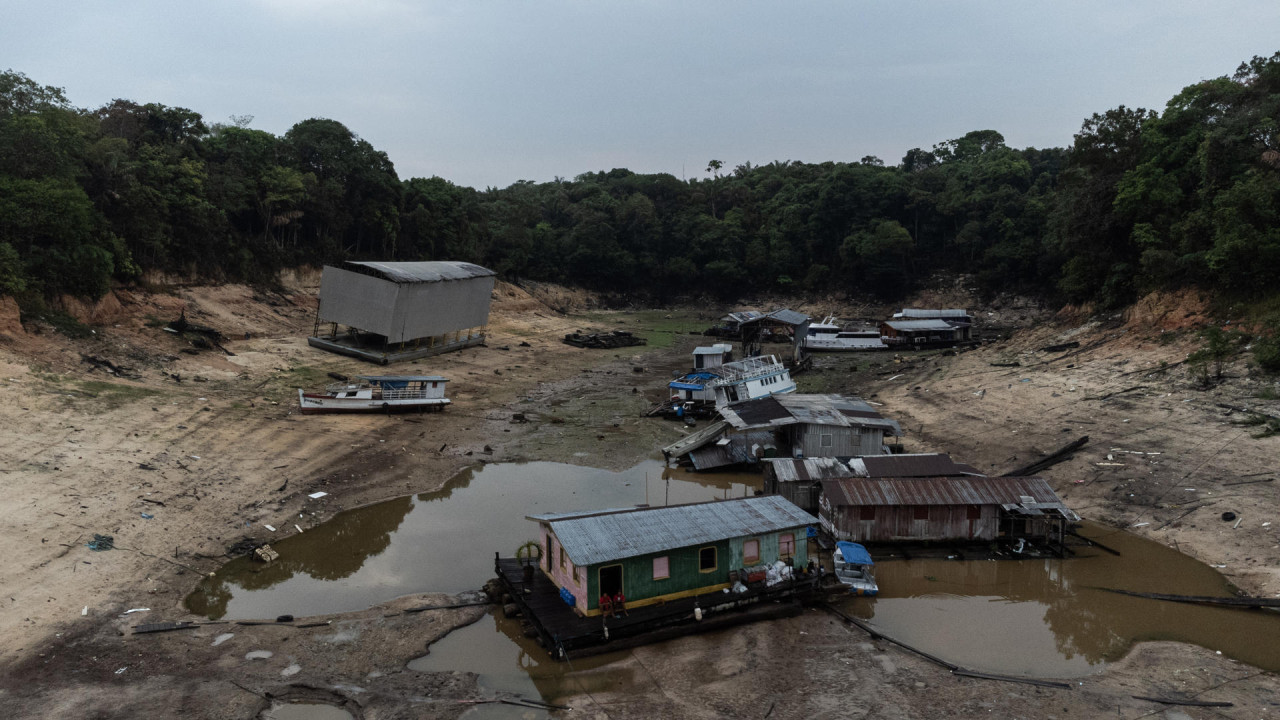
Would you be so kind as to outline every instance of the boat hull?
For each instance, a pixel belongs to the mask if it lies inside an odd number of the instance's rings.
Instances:
[[[389,412],[420,411],[439,411],[452,402],[446,398],[413,398],[384,400],[365,398],[336,398],[322,394],[309,394],[299,391],[300,411],[305,414]]]

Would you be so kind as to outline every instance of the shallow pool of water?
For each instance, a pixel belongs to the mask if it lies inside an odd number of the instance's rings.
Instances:
[[[1161,544],[1121,531],[1086,523],[1080,532],[1122,553],[1119,557],[1092,548],[1071,559],[1012,560],[963,562],[943,559],[895,560],[879,563],[875,572],[882,592],[875,600],[847,600],[845,610],[864,618],[890,636],[973,670],[1047,677],[1079,677],[1123,656],[1137,641],[1168,640],[1196,644],[1268,670],[1280,670],[1280,645],[1273,641],[1280,632],[1280,613],[1227,609],[1152,600],[1107,592],[1101,588],[1186,595],[1229,596],[1231,587],[1215,569]]]
[[[186,601],[191,611],[215,619],[273,618],[285,614],[304,616],[358,610],[410,593],[478,590],[494,575],[494,552],[510,557],[522,543],[537,538],[536,524],[523,518],[531,514],[652,504],[678,504],[751,495],[760,485],[760,475],[698,474],[663,468],[661,461],[650,461],[619,473],[559,463],[490,464],[462,472],[437,492],[408,496],[341,513],[319,526],[271,545],[281,558],[267,566],[244,557],[233,560],[199,585]]]
[[[971,669],[1043,677],[1077,677],[1096,671],[1142,640],[1170,640],[1197,644],[1267,670],[1280,670],[1280,614],[1195,606],[1117,595],[1098,588],[1197,595],[1229,595],[1228,584],[1215,570],[1165,546],[1123,532],[1086,524],[1082,532],[1122,552],[1119,557],[1091,548],[1073,559],[1005,561],[906,560],[881,562],[876,568],[882,594],[876,599],[847,599],[846,610],[865,618],[889,635]],[[695,474],[669,470],[655,460],[619,473],[556,463],[492,464],[463,472],[440,490],[341,513],[327,523],[274,545],[282,559],[264,567],[245,558],[228,563],[187,598],[192,611],[217,619],[272,618],[286,613],[301,616],[357,610],[409,593],[474,591],[493,575],[494,552],[508,556],[537,533],[525,516],[544,512],[700,501],[751,495],[760,485],[759,475]],[[479,673],[485,691],[554,699],[590,688],[642,681],[607,666],[610,657],[574,668],[555,662],[521,633],[517,623],[490,616],[450,634],[411,666],[423,670],[469,670]],[[468,717],[512,717],[510,706],[480,706]]]

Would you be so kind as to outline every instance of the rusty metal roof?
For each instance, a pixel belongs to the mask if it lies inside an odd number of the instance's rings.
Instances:
[[[893,435],[901,435],[901,429],[897,422],[884,417],[868,404],[855,397],[831,394],[810,394],[788,393],[735,403],[721,409],[721,416],[737,429],[765,426],[781,426],[795,424],[811,424],[847,427],[878,427]]]
[[[772,466],[775,476],[779,482],[801,482],[850,477],[852,476],[852,471],[842,459],[830,457],[818,457],[805,459],[777,458],[765,460]]]
[[[1036,477],[931,477],[927,478],[847,478],[822,481],[823,494],[833,506],[908,506],[931,505],[1025,505],[1027,497],[1038,507],[1058,510],[1074,516],[1044,479]]]
[[[869,456],[853,459],[850,463],[854,476],[867,477],[919,477],[968,475],[983,476],[982,472],[973,466],[953,461],[949,455],[941,453],[911,454]]]
[[[393,262],[348,261],[342,264],[343,269],[349,270],[399,283],[417,283],[476,278],[495,275],[494,271],[471,263],[454,261]]]
[[[585,566],[736,538],[814,525],[818,520],[780,496],[772,495],[675,506],[598,511],[593,513],[559,513],[529,516],[530,521],[547,522],[576,566]]]

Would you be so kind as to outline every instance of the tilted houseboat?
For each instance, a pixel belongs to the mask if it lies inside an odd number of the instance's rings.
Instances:
[[[298,389],[301,412],[306,413],[353,412],[368,412],[401,410],[438,411],[451,402],[445,395],[445,384],[449,381],[441,376],[356,376],[347,381],[330,385],[321,393],[309,393]]]
[[[711,382],[717,407],[722,407],[732,403],[766,397],[776,394],[790,393],[796,391],[796,385],[787,368],[772,355],[745,358],[740,361],[724,363],[719,369],[721,377]]]

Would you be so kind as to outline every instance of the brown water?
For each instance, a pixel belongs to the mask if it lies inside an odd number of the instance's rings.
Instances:
[[[553,702],[558,698],[635,686],[638,682],[633,669],[615,664],[618,660],[630,656],[630,651],[605,654],[573,661],[571,665],[554,660],[533,640],[523,636],[519,621],[502,618],[500,613],[490,612],[474,624],[454,631],[431,646],[429,654],[411,661],[407,667],[419,671],[466,671],[478,674],[481,692],[490,697],[515,694],[522,697]],[[464,715],[469,720],[482,720],[486,718],[549,718],[547,713],[525,708],[490,704],[477,707]]]
[[[875,571],[882,593],[873,600],[845,600],[846,610],[865,619],[890,636],[973,670],[1047,677],[1076,677],[1100,670],[1105,663],[1121,658],[1135,642],[1165,640],[1192,643],[1270,671],[1280,670],[1280,613],[1219,608],[1151,600],[1107,592],[1101,588],[1188,595],[1230,596],[1230,586],[1215,569],[1158,543],[1121,531],[1086,523],[1081,533],[1123,553],[1119,557],[1091,548],[1075,558],[1010,561],[898,560],[879,563]]]
[[[619,473],[559,463],[491,464],[467,470],[450,480],[440,491],[408,496],[338,514],[327,523],[273,544],[281,559],[266,566],[244,557],[231,561],[199,585],[186,601],[188,608],[211,619],[273,618],[285,614],[303,616],[359,610],[405,594],[427,592],[457,593],[481,588],[494,575],[494,552],[510,557],[522,543],[536,538],[536,524],[523,519],[530,514],[652,504],[677,504],[751,495],[760,485],[760,475],[696,474],[663,468],[661,461],[650,461]]]
[[[1091,549],[1070,560],[981,561],[895,560],[878,564],[879,598],[844,600],[845,607],[891,636],[971,669],[1043,677],[1076,677],[1095,672],[1142,640],[1170,640],[1196,644],[1267,670],[1280,671],[1280,613],[1212,608],[1142,599],[1101,591],[1099,587],[1194,595],[1229,595],[1228,584],[1215,570],[1165,546],[1123,532],[1086,524],[1082,532],[1122,552],[1119,557]],[[749,495],[760,486],[759,475],[693,474],[665,469],[655,460],[618,473],[555,463],[492,464],[461,473],[438,492],[406,497],[339,514],[325,524],[276,544],[282,559],[267,566],[240,559],[227,564],[186,599],[191,610],[215,618],[270,618],[284,614],[303,616],[361,609],[409,593],[474,591],[493,575],[494,551],[508,555],[537,532],[527,514],[643,504],[683,503]],[[466,670],[479,673],[484,690],[554,700],[571,694],[644,682],[620,665],[608,665],[626,653],[568,665],[556,662],[520,633],[519,625],[491,614],[431,645],[430,653],[409,665],[416,670]],[[484,704],[467,717],[542,717],[540,711]]]

